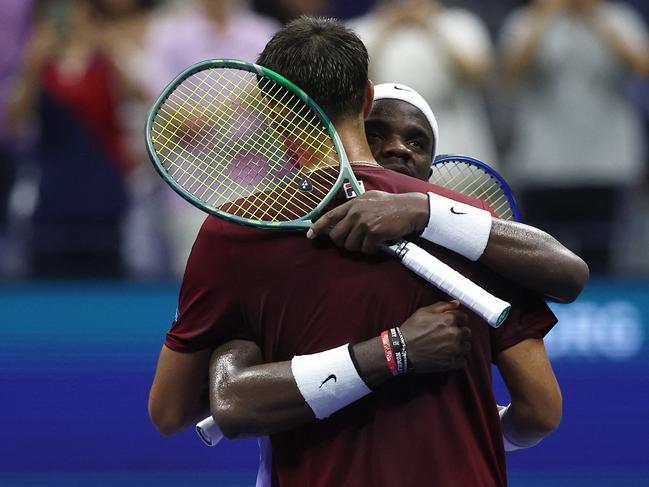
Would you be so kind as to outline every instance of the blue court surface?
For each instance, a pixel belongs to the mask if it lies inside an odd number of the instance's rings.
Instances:
[[[0,391],[0,486],[26,486],[241,486],[254,485],[258,458],[255,440],[225,442],[213,448],[203,447],[192,430],[171,438],[162,438],[149,423],[146,407],[148,392],[159,350],[176,308],[178,284],[71,283],[0,284]],[[573,306],[552,306],[561,321],[546,341],[564,396],[564,419],[558,431],[535,449],[507,455],[511,487],[637,487],[649,485],[649,344],[649,282],[594,281]],[[508,400],[498,377],[494,385],[500,403]]]

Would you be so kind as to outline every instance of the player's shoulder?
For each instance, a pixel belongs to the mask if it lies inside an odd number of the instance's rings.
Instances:
[[[250,241],[259,239],[263,231],[259,229],[235,223],[210,215],[205,220],[198,233],[192,249],[192,253],[202,255],[212,255],[215,253],[225,254],[236,248],[242,240]]]
[[[259,233],[259,230],[251,227],[225,220],[216,216],[210,215],[205,220],[199,232],[198,236],[199,238],[214,239],[221,239],[239,235]]]

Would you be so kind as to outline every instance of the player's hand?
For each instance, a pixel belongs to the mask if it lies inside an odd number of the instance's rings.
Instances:
[[[395,240],[422,230],[428,222],[429,209],[427,195],[419,193],[392,194],[379,191],[368,191],[360,196],[328,212],[318,219],[307,233],[307,237],[312,239],[324,233],[328,233],[332,241],[339,247],[352,251],[361,251],[365,253],[373,253],[377,252],[381,243],[388,241]]]
[[[430,373],[462,368],[466,365],[466,357],[471,348],[471,329],[467,326],[468,315],[459,309],[459,301],[439,302],[418,310],[400,326],[406,346],[406,350],[409,364],[413,367],[415,373]]]

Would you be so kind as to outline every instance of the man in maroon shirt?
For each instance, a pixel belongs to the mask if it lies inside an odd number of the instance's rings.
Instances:
[[[480,265],[430,244],[428,249],[514,305],[512,315],[504,327],[493,332],[477,316],[456,310],[456,304],[436,304],[415,313],[416,309],[447,298],[385,256],[362,257],[337,249],[325,241],[310,241],[298,235],[278,234],[237,227],[209,217],[192,251],[182,291],[178,318],[169,333],[152,390],[152,416],[159,427],[166,422],[156,411],[167,375],[183,369],[197,371],[205,352],[236,337],[259,343],[264,357],[249,356],[248,363],[270,362],[262,367],[273,377],[265,383],[252,365],[248,374],[252,381],[240,381],[242,404],[227,398],[213,405],[213,413],[228,436],[280,431],[309,422],[304,426],[273,436],[273,482],[283,485],[381,485],[399,481],[407,486],[435,481],[436,485],[502,485],[506,482],[499,420],[491,391],[490,360],[497,360],[501,369],[516,371],[521,357],[535,364],[534,373],[524,377],[520,389],[512,388],[512,407],[529,385],[543,391],[553,404],[558,393],[540,339],[555,322],[544,303],[523,290],[518,290]],[[297,355],[313,354],[346,343],[353,343],[359,376],[377,392],[322,421],[313,422],[315,410],[294,380],[289,360]],[[416,227],[425,227],[426,191],[463,200],[458,196],[374,165],[367,145],[361,143],[362,113],[332,111],[325,98],[319,101],[333,117],[352,160],[365,162],[354,166],[365,187],[394,193],[413,192],[403,195]],[[391,380],[378,336],[381,331],[401,323],[414,372]],[[359,240],[345,235],[344,222],[354,207],[385,196],[381,193],[370,193],[326,217],[344,228],[334,236],[346,246],[355,247]],[[463,345],[471,334],[471,352],[464,361],[453,364],[460,352],[434,348],[444,340],[425,341],[432,323],[451,338],[445,345]],[[518,412],[511,417],[523,426],[527,415],[546,405],[519,403]],[[497,246],[484,254],[486,266],[499,251]],[[360,100],[365,108],[371,100],[371,84]],[[515,384],[514,376],[503,372],[507,384]],[[453,371],[431,373],[455,365]],[[251,401],[251,390],[261,401]]]

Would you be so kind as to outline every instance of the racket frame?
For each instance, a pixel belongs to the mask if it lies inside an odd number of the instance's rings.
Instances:
[[[485,163],[479,160],[469,156],[449,154],[442,154],[435,157],[431,166],[433,169],[438,165],[445,164],[454,161],[464,162],[479,167],[486,173],[490,175],[496,179],[509,203],[512,213],[512,220],[516,222],[521,222],[521,215],[514,195],[510,187],[504,178],[494,169]]]
[[[349,182],[356,194],[361,195],[363,191],[353,172],[340,138],[332,122],[320,107],[312,100],[310,96],[296,85],[281,75],[263,66],[234,59],[215,59],[199,62],[189,67],[180,73],[164,90],[156,100],[149,112],[146,125],[146,145],[149,156],[156,170],[172,189],[191,204],[200,208],[210,214],[238,224],[260,228],[279,230],[308,230],[312,224],[312,218],[320,214],[326,207],[345,182]],[[246,71],[271,80],[286,88],[308,105],[325,125],[339,156],[340,168],[336,182],[318,205],[309,213],[298,219],[273,222],[257,220],[232,215],[195,197],[172,178],[156,154],[153,138],[153,126],[157,115],[166,100],[183,81],[204,70],[226,68]]]

